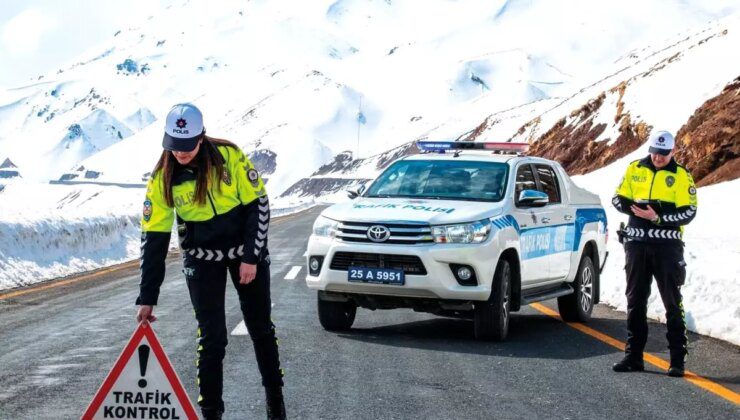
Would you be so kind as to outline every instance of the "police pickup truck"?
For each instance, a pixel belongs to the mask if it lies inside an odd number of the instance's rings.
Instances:
[[[507,337],[511,312],[533,302],[557,298],[559,311],[563,320],[584,322],[590,319],[593,307],[599,300],[599,275],[606,261],[607,218],[598,196],[576,186],[558,163],[545,159],[520,155],[526,146],[509,143],[453,142],[417,142],[422,153],[395,160],[369,187],[348,192],[353,200],[326,208],[315,221],[306,254],[308,267],[307,286],[318,291],[318,312],[321,325],[329,331],[347,330],[353,324],[358,307],[372,309],[410,308],[443,316],[473,318],[475,338],[501,340]]]

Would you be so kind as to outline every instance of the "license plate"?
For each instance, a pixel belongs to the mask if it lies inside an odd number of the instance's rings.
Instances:
[[[405,279],[404,272],[401,270],[381,268],[353,267],[349,267],[348,272],[348,281],[353,282],[374,283],[396,285],[405,285]]]

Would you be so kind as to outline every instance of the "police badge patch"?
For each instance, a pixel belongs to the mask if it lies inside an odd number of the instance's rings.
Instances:
[[[144,201],[143,206],[143,218],[146,222],[150,221],[153,212],[152,208],[152,204],[150,200],[148,200],[148,199]]]
[[[247,172],[247,176],[249,180],[254,187],[257,187],[259,184],[259,177],[258,172],[254,169],[249,169]]]
[[[223,170],[222,176],[222,180],[227,186],[231,186],[232,181],[231,178],[229,171],[225,168]]]
[[[673,186],[675,182],[675,178],[672,176],[667,176],[665,180],[666,184],[668,187],[672,187]]]
[[[690,186],[689,189],[689,194],[692,195],[696,195],[696,190],[694,186]]]

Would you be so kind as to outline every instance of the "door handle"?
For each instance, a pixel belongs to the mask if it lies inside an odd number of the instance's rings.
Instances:
[[[546,217],[542,217],[544,218],[541,218],[541,222],[544,223],[549,223],[550,221],[550,219]]]
[[[569,215],[565,215],[564,218],[567,221],[569,221],[573,219],[573,216]]]

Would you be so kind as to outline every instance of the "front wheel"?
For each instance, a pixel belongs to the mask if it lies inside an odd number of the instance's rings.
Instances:
[[[558,307],[561,317],[564,321],[577,322],[586,322],[590,320],[594,304],[596,273],[591,257],[584,253],[581,259],[576,277],[573,283],[574,293],[569,295],[558,297]]]
[[[322,299],[322,292],[318,291],[318,313],[320,322],[323,328],[329,331],[345,331],[350,329],[355,319],[357,307],[353,302],[340,302]]]
[[[497,266],[492,284],[492,290],[488,301],[476,303],[474,309],[474,331],[476,339],[487,340],[502,341],[506,339],[508,333],[510,313],[511,295],[511,280],[512,272],[510,263],[506,260],[500,260]]]

